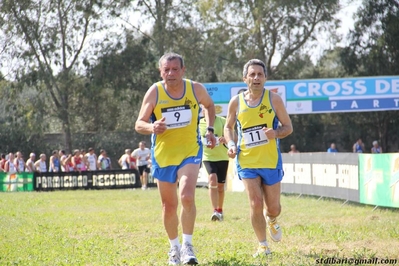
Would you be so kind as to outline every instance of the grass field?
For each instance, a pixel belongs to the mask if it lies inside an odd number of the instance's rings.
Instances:
[[[166,265],[169,244],[162,224],[159,196],[156,189],[146,191],[138,190],[124,190],[12,193],[0,193],[0,265]],[[246,194],[239,192],[226,192],[225,207],[225,222],[210,222],[211,209],[206,188],[196,190],[197,208],[197,221],[193,240],[197,256],[201,265],[315,265],[318,258],[331,258],[342,259],[346,258],[365,259],[372,258],[397,260],[399,266],[399,210],[377,209],[373,211],[373,207],[354,204],[342,205],[342,201],[282,195],[283,210],[279,220],[284,231],[283,242],[270,244],[273,255],[266,259],[251,258],[258,245],[249,220],[249,208]]]

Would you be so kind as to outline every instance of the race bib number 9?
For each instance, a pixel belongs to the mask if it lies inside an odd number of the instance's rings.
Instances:
[[[189,105],[181,105],[183,106],[178,106],[166,108],[162,108],[161,111],[163,117],[165,117],[165,121],[167,128],[173,129],[174,128],[179,128],[184,127],[188,125],[190,125],[192,117],[192,113]]]
[[[243,135],[244,143],[247,148],[250,148],[262,145],[267,144],[269,141],[266,135],[262,129],[262,128],[266,126],[267,125],[260,125],[252,127],[243,129]]]

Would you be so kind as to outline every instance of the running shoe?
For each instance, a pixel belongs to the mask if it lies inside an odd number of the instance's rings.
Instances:
[[[281,241],[282,237],[282,231],[281,227],[277,224],[277,220],[275,217],[272,221],[269,217],[266,217],[267,226],[270,236],[273,241],[277,242]]]
[[[198,264],[198,261],[194,253],[194,249],[192,244],[188,243],[184,243],[181,249],[180,253],[181,263],[184,265],[194,265]]]
[[[214,221],[222,221],[223,219],[223,215],[220,213],[216,211],[215,210],[211,217],[211,220]]]
[[[259,245],[256,253],[254,254],[253,255],[254,258],[262,256],[266,256],[271,254],[271,252],[268,247],[269,246]]]
[[[180,265],[180,250],[178,246],[175,246],[171,248],[168,254],[169,258],[168,263],[170,265]]]

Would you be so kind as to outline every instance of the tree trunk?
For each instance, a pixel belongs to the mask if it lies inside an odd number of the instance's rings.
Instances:
[[[69,118],[68,108],[64,109],[66,110],[61,111],[60,119],[62,123],[62,127],[64,134],[64,148],[65,148],[67,153],[71,153],[72,151],[72,147],[71,128]]]

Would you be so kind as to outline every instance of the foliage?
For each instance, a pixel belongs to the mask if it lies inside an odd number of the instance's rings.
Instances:
[[[16,45],[6,46],[5,54],[11,57],[16,57],[23,63],[19,65],[16,77],[22,83],[29,83],[50,96],[51,100],[50,110],[54,111],[55,115],[62,123],[62,128],[65,133],[65,146],[70,150],[72,145],[71,140],[70,112],[71,108],[71,94],[81,88],[75,86],[75,73],[83,60],[83,51],[89,37],[100,29],[104,30],[106,25],[101,25],[101,18],[113,13],[113,9],[118,8],[117,1],[100,2],[88,0],[82,1],[71,0],[65,1],[61,0],[53,1],[46,0],[36,1],[27,0],[21,1],[11,1],[5,0],[0,3],[0,11],[3,16],[0,17],[0,24],[4,25],[3,32],[6,40],[10,39]],[[25,77],[32,77],[27,81]],[[30,73],[36,73],[31,76]],[[95,48],[99,48],[99,44]]]
[[[161,217],[161,206],[158,190],[152,189],[146,191],[136,190],[64,191],[44,193],[3,193],[0,198],[0,211],[2,215],[0,222],[0,242],[2,249],[0,260],[4,265],[19,264],[47,265],[165,265],[169,246]],[[236,192],[226,191],[224,208],[225,220],[221,222],[211,222],[210,217],[212,210],[207,189],[196,189],[197,216],[193,241],[198,259],[201,265],[315,265],[316,259],[332,257],[339,258],[378,258],[399,259],[397,251],[399,232],[397,227],[398,211],[394,209],[378,209],[373,211],[373,206],[362,206],[354,204],[342,205],[342,201],[285,195],[281,197],[283,209],[279,221],[284,233],[282,242],[276,243],[269,241],[273,255],[268,258],[252,258],[258,244],[249,219],[249,204],[245,192]]]
[[[305,54],[296,53],[290,58],[285,61],[280,67],[280,68],[273,73],[273,80],[301,79],[305,79],[316,78],[315,67],[309,55]]]
[[[351,75],[367,76],[370,75],[399,75],[399,43],[397,39],[399,35],[399,6],[397,0],[367,0],[359,9],[356,14],[357,19],[354,30],[350,32],[350,38],[351,42],[349,46],[344,49],[342,53],[342,58],[345,63],[346,70]]]
[[[350,75],[361,76],[395,75],[399,75],[399,43],[397,39],[399,35],[399,6],[397,1],[393,0],[380,0],[376,1],[370,0],[366,0],[356,13],[355,29],[350,34],[350,44],[341,51],[341,59],[346,72]],[[351,123],[358,125],[360,121],[371,125],[371,127],[360,131],[362,135],[371,136],[380,141],[380,143],[386,151],[397,151],[398,147],[394,148],[391,143],[396,142],[398,138],[395,132],[399,131],[399,124],[397,112],[380,112],[377,114],[358,114]]]
[[[3,80],[0,84],[0,152],[5,153],[20,151],[26,155],[35,150],[40,151],[46,150],[46,146],[43,142],[43,134],[46,124],[43,114],[44,114],[44,99],[43,95],[32,89],[25,89],[22,93],[17,83],[14,83]]]
[[[258,58],[264,61],[267,65],[272,78],[274,72],[279,70],[285,63],[290,58],[297,52],[316,41],[316,35],[320,32],[334,28],[338,22],[334,17],[339,7],[339,1],[295,1],[291,0],[281,1],[268,0],[268,1],[251,0],[241,1],[236,0],[222,1],[215,1],[203,0],[199,2],[199,9],[203,19],[208,27],[213,29],[221,25],[225,31],[229,32],[229,39],[228,43],[233,43],[232,47],[241,61],[246,61],[252,58]]]
[[[135,39],[129,32],[126,32],[125,48],[120,51],[116,48],[108,47],[103,55],[92,65],[88,65],[86,70],[87,82],[85,85],[85,90],[80,91],[77,101],[78,103],[76,107],[82,117],[80,131],[87,132],[120,130],[125,131],[132,130],[141,104],[142,97],[151,84],[159,79],[159,73],[157,67],[157,60],[148,47],[149,42],[148,38]]]

